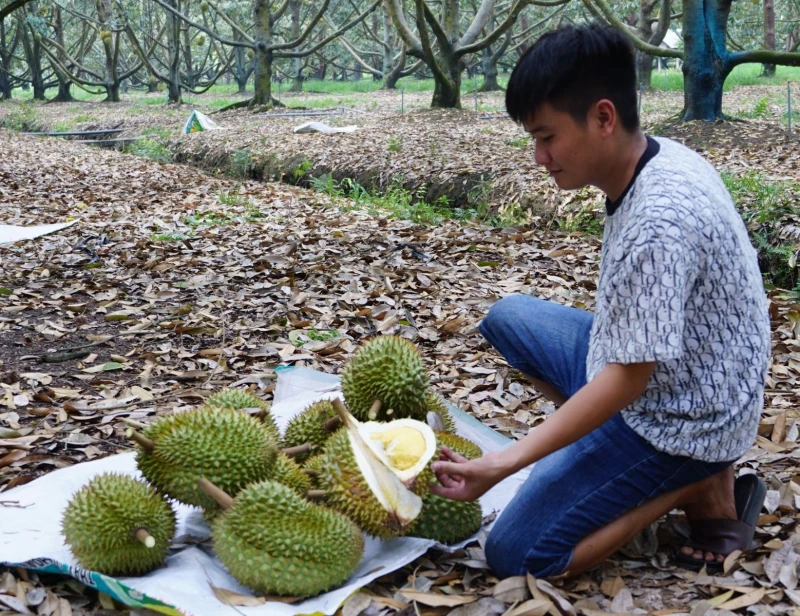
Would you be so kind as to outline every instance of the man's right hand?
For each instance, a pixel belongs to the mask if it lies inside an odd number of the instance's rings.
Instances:
[[[441,460],[432,464],[432,468],[436,475],[440,485],[432,485],[430,489],[433,494],[454,500],[469,501],[476,500],[506,476],[504,472],[504,461],[500,452],[489,452],[480,458],[470,461],[443,445]]]

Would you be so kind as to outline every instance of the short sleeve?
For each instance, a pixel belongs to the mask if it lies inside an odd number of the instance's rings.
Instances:
[[[683,351],[686,300],[695,275],[691,266],[692,252],[681,248],[681,244],[669,244],[659,240],[653,240],[638,244],[611,267],[611,274],[604,291],[607,308],[605,327],[606,347],[603,354],[606,362],[627,364],[681,358]]]

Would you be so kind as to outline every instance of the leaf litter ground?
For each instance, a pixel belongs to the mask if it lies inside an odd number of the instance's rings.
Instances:
[[[508,437],[519,439],[553,409],[481,339],[475,327],[494,301],[510,293],[527,293],[592,310],[600,242],[586,235],[548,232],[531,226],[500,228],[448,221],[433,228],[351,210],[347,201],[287,185],[216,178],[190,166],[168,165],[75,143],[26,137],[0,130],[0,192],[7,224],[29,225],[78,218],[80,223],[56,235],[1,248],[0,284],[0,506],[15,506],[1,494],[48,471],[130,449],[122,418],[148,422],[158,415],[194,406],[223,385],[246,386],[269,399],[276,365],[299,365],[337,373],[365,335],[392,333],[407,336],[420,346],[437,389],[450,400]],[[702,614],[756,611],[793,614],[800,604],[797,587],[798,451],[797,377],[800,371],[800,306],[772,291],[773,357],[758,440],[739,465],[760,473],[771,488],[757,531],[758,550],[728,559],[725,576],[711,577],[671,566],[667,546],[680,543],[682,527],[678,514],[661,521],[604,565],[575,580],[552,584],[523,577],[498,582],[487,569],[479,542],[453,555],[431,552],[400,572],[381,578],[346,604],[343,614],[508,614],[683,613]],[[775,123],[728,124],[714,132],[700,124],[673,134],[702,150],[722,169],[756,169],[772,177],[794,176],[796,152]],[[70,579],[42,577],[19,570],[0,573],[0,608],[44,614],[102,613],[115,607]],[[651,109],[653,123],[669,114]],[[209,133],[186,140],[219,139]]]

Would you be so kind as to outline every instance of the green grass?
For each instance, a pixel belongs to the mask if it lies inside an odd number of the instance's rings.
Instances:
[[[741,174],[722,173],[722,178],[735,203],[748,229],[751,240],[758,253],[759,263],[767,285],[774,288],[794,289],[800,294],[800,283],[795,262],[795,255],[800,246],[800,237],[794,237],[783,232],[786,225],[796,219],[800,211],[796,204],[800,191],[800,185],[792,181],[768,179],[758,172],[752,171]]]
[[[737,65],[726,80],[723,88],[726,92],[740,86],[786,85],[786,81],[800,81],[800,67],[793,67],[777,66],[775,76],[767,78],[761,76],[762,64],[752,64]],[[684,80],[682,71],[672,68],[667,70],[653,70],[651,84],[654,90],[683,92]]]
[[[172,162],[172,154],[168,148],[154,139],[145,138],[137,140],[131,143],[124,148],[125,153],[148,158],[158,161],[166,163]]]

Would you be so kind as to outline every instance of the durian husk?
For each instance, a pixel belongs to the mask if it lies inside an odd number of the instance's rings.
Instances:
[[[204,407],[162,417],[145,429],[144,436],[155,443],[152,450],[140,447],[137,454],[137,465],[143,476],[156,488],[168,496],[184,503],[201,507],[211,514],[218,509],[216,503],[198,488],[198,480],[204,476],[233,497],[247,485],[270,477],[274,467],[278,449],[274,439],[259,420],[227,407],[213,408]]]
[[[478,531],[482,524],[482,509],[479,501],[458,501],[445,498],[429,493],[423,497],[422,511],[415,521],[404,531],[403,535],[437,540],[443,544],[453,544],[468,538]]]
[[[274,418],[271,413],[271,408],[270,404],[251,393],[247,391],[230,388],[225,388],[210,396],[205,402],[205,406],[212,408],[230,408],[236,410],[241,410],[247,408],[256,408],[260,410],[259,414],[259,418],[275,441],[278,447],[282,447],[282,440],[281,435]]]
[[[62,516],[62,531],[66,542],[81,567],[109,575],[139,575],[147,573],[159,567],[165,559],[176,528],[176,515],[168,500],[151,486],[130,476],[111,473],[105,473],[95,477],[72,497]],[[155,541],[153,547],[148,547],[135,536],[141,528]]]
[[[353,573],[362,558],[364,543],[363,535],[356,525],[345,516],[324,507],[306,501],[289,488],[273,481],[263,481],[249,486],[239,493],[230,508],[217,518],[213,525],[212,535],[216,554],[231,573],[243,584],[266,594],[299,597],[314,596],[343,582]]]
[[[422,357],[416,347],[406,339],[397,336],[383,335],[372,339],[362,346],[347,363],[342,375],[341,388],[349,411],[360,421],[389,421],[401,418],[410,418],[425,421],[427,412],[426,394],[429,388],[429,380]],[[370,412],[375,399],[382,403],[379,410],[371,417]]]
[[[469,460],[480,458],[484,453],[479,446],[468,439],[452,433],[439,431],[435,431],[437,442],[441,450],[441,446],[446,446],[452,451],[463,456]]]
[[[303,496],[312,486],[311,478],[295,460],[279,452],[270,479],[287,486],[297,493]]]
[[[290,420],[284,433],[284,447],[293,447],[308,443],[312,448],[309,453],[299,455],[295,457],[298,462],[302,462],[309,457],[322,451],[327,441],[335,430],[329,430],[325,424],[337,416],[330,400],[323,400],[312,404]]]
[[[324,450],[323,453],[318,454],[305,460],[303,468],[312,471],[312,473],[308,475],[311,483],[311,489],[324,489],[322,477],[322,469],[326,461]]]
[[[426,401],[427,413],[437,413],[441,418],[443,427],[445,432],[455,433],[456,429],[455,420],[446,405],[441,395],[431,388],[426,394]]]

